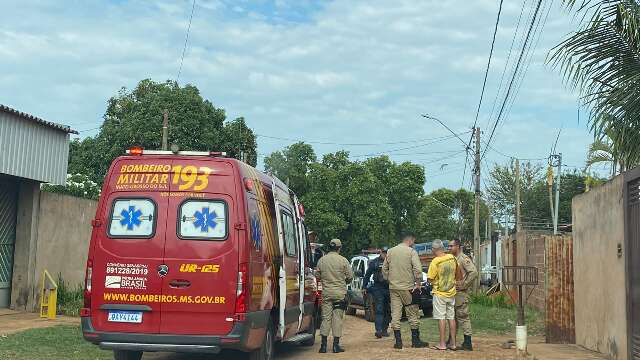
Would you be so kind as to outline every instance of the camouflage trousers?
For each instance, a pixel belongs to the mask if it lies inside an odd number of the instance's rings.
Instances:
[[[401,330],[401,325],[402,309],[404,307],[411,329],[418,329],[420,323],[419,306],[416,304],[412,304],[412,296],[410,290],[396,290],[392,289],[390,292],[391,314],[391,326],[393,330]]]
[[[321,322],[320,332],[321,336],[329,336],[330,332],[335,337],[341,337],[343,328],[343,322],[345,310],[334,306],[334,300],[327,299],[323,299],[321,307],[322,323]]]
[[[469,294],[465,291],[458,291],[455,297],[455,316],[457,328],[462,329],[464,335],[471,336],[472,334],[472,330],[470,318],[469,313]]]

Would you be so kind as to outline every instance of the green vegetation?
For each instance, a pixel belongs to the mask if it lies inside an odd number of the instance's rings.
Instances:
[[[306,222],[309,229],[318,232],[320,241],[325,242],[334,237],[343,239],[345,255],[353,254],[363,249],[395,244],[399,234],[405,231],[414,231],[418,236],[418,242],[427,242],[436,238],[451,239],[458,236],[460,232],[459,213],[464,220],[462,226],[462,238],[469,241],[473,236],[474,194],[465,190],[456,191],[445,189],[437,190],[428,195],[424,195],[425,171],[423,166],[409,162],[395,163],[386,156],[379,156],[360,161],[351,160],[347,151],[325,154],[319,161],[311,145],[300,142],[273,153],[264,160],[265,168],[290,186],[300,197],[307,211]],[[488,212],[486,205],[482,203],[480,225],[483,234]]]
[[[0,337],[0,358],[4,360],[30,360],[37,359],[60,360],[111,360],[113,357],[112,352],[100,350],[97,346],[90,344],[82,339],[81,333],[78,326],[57,326],[55,327],[35,329],[22,332],[4,337]]]
[[[82,284],[78,284],[73,287],[66,282],[59,275],[58,280],[57,303],[57,313],[68,316],[79,316],[79,311],[84,302],[83,293],[84,289]]]
[[[612,175],[632,168],[640,164],[640,149],[637,145],[640,140],[640,123],[637,118],[640,113],[640,96],[638,96],[638,79],[637,75],[640,71],[640,3],[636,0],[563,0],[566,7],[574,12],[575,18],[581,19],[578,30],[571,33],[551,52],[549,60],[560,72],[568,85],[580,91],[584,104],[590,108],[590,121],[595,140],[590,150],[588,164],[606,162],[611,165]]]
[[[478,297],[474,297],[470,306],[470,313],[473,330],[476,335],[502,336],[515,334],[516,312],[516,307],[508,303],[509,299],[504,296],[500,296],[493,298],[483,296]],[[528,307],[525,312],[525,316],[529,335],[531,336],[544,334],[544,320],[542,314],[538,311]],[[423,318],[421,326],[421,333],[423,338],[431,343],[435,343],[439,341],[438,328],[438,321],[431,318]],[[409,337],[409,329],[408,324],[405,324],[403,329]],[[462,336],[461,331],[458,336]]]
[[[229,157],[243,159],[248,163],[255,166],[257,162],[257,146],[255,133],[246,126],[245,120],[241,116],[228,122],[224,108],[217,107],[210,101],[202,97],[198,88],[192,85],[179,86],[175,81],[157,82],[146,79],[139,82],[134,89],[123,88],[114,96],[108,99],[103,122],[97,135],[71,141],[68,173],[73,174],[65,186],[54,187],[46,186],[43,190],[64,193],[87,198],[97,198],[103,179],[113,159],[124,154],[129,147],[136,146],[157,150],[161,148],[163,112],[167,108],[170,123],[168,135],[168,143],[178,145],[181,150],[208,151],[225,151]]]

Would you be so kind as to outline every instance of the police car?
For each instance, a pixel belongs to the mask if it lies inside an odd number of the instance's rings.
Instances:
[[[378,252],[364,251],[362,255],[357,255],[351,258],[350,262],[354,275],[354,279],[348,284],[347,297],[347,307],[346,314],[355,316],[357,309],[364,310],[364,316],[367,321],[372,322],[375,320],[375,305],[373,296],[370,294],[364,294],[364,290],[373,283],[372,278],[369,284],[364,284],[364,276],[367,271],[369,263],[373,260],[379,257]],[[432,302],[431,287],[427,281],[427,276],[423,268],[422,279],[423,290],[420,307],[426,317],[432,315]]]

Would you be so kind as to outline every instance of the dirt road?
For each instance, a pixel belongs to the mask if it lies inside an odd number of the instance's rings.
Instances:
[[[404,336],[405,350],[393,350],[393,338],[377,339],[373,336],[373,324],[366,321],[359,317],[347,316],[345,326],[345,334],[342,344],[347,352],[340,354],[318,354],[318,344],[312,347],[292,346],[283,347],[276,355],[276,360],[391,360],[396,360],[421,358],[442,359],[514,359],[514,350],[505,350],[500,347],[505,338],[478,337],[474,339],[476,351],[472,352],[463,352],[441,351],[430,349],[413,349],[406,346],[411,344],[408,334]],[[148,360],[208,360],[212,359],[223,360],[234,360],[234,356],[203,356],[168,354],[146,354],[143,359]],[[423,334],[424,338],[430,342],[435,341],[437,334]]]

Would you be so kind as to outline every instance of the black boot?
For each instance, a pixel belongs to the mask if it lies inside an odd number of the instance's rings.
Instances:
[[[400,330],[394,330],[395,343],[394,346],[395,349],[402,349],[403,347],[401,332]]]
[[[375,336],[377,339],[381,339],[382,337],[382,332],[377,331],[375,332]]]
[[[327,336],[321,336],[321,343],[319,351],[319,353],[326,353],[327,351]]]
[[[387,329],[383,330],[381,333],[382,337],[389,337],[390,335]]]
[[[420,333],[418,329],[413,329],[411,330],[412,334],[412,347],[415,348],[422,348],[430,346],[427,342],[423,342],[420,338]]]
[[[345,351],[339,344],[340,337],[334,337],[333,340],[333,353],[340,353]]]
[[[466,351],[473,351],[472,341],[471,340],[471,336],[469,335],[464,335],[464,341],[462,345],[462,349]]]

